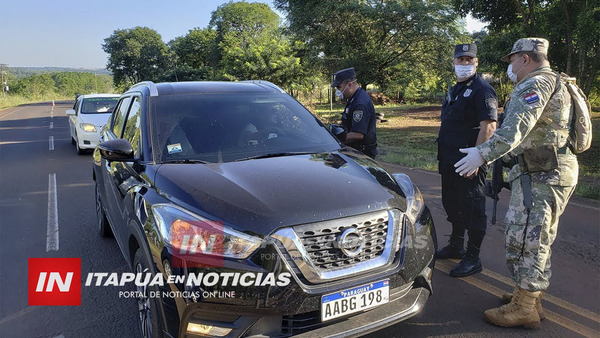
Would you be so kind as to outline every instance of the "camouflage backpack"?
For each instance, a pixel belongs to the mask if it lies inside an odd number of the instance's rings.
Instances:
[[[576,79],[563,73],[557,73],[557,82],[556,89],[560,84],[565,85],[571,97],[571,120],[569,130],[562,127],[548,117],[542,114],[541,119],[556,130],[560,132],[568,133],[568,143],[571,150],[574,154],[579,154],[587,150],[591,147],[592,135],[592,127],[590,115],[591,106],[584,93],[576,84]]]

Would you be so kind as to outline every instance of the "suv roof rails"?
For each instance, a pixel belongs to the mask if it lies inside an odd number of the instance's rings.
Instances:
[[[285,91],[276,85],[271,82],[262,80],[248,80],[244,81],[240,81],[240,82],[247,83],[251,83],[260,84],[264,85],[281,92],[281,93],[285,93]]]
[[[156,85],[151,81],[144,81],[133,85],[133,86],[129,88],[132,89],[139,86],[146,86],[148,87],[150,92],[150,96],[158,96],[158,91]]]

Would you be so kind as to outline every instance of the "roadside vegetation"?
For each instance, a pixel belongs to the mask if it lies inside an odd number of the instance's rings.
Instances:
[[[35,74],[19,77],[15,74],[9,72],[8,83],[10,84],[8,93],[4,93],[0,94],[0,109],[15,106],[22,104],[35,102],[68,99],[73,100],[77,94],[101,93],[112,93],[115,91],[112,76],[104,74],[96,74],[80,72],[59,72]]]
[[[437,171],[437,145],[435,141],[437,137],[440,125],[440,113],[441,109],[440,105],[424,104],[413,104],[409,105],[395,105],[375,106],[377,113],[384,113],[384,118],[388,122],[379,122],[377,126],[379,149],[378,160],[385,162],[432,171]],[[592,146],[589,150],[578,156],[580,168],[579,183],[574,194],[586,198],[600,200],[600,140],[600,109],[596,107],[592,115],[593,131],[595,135]],[[338,104],[333,106],[333,110],[327,105],[315,105],[310,109],[325,123],[339,123],[341,114],[344,106]]]
[[[582,154],[577,155],[580,167],[579,172],[579,183],[576,188],[575,195],[586,197],[598,200],[600,200],[600,107],[596,107],[592,113],[592,120],[593,136],[591,148]]]
[[[96,92],[121,92],[138,81],[239,80],[258,79],[273,82],[309,106],[326,122],[337,120],[341,107],[336,105],[331,112],[328,105],[312,105],[316,102],[326,102],[331,95],[329,85],[333,73],[341,68],[355,67],[358,81],[364,88],[377,88],[377,96],[389,98],[376,108],[385,114],[386,122],[379,124],[380,160],[430,170],[436,170],[436,140],[439,127],[439,105],[413,104],[419,102],[438,102],[455,79],[451,64],[455,44],[475,42],[478,47],[479,71],[490,78],[502,104],[512,89],[512,83],[506,79],[506,64],[500,61],[517,39],[526,36],[538,36],[550,39],[549,59],[553,68],[577,78],[579,85],[594,106],[600,106],[600,59],[598,44],[600,33],[599,9],[592,0],[534,0],[517,2],[510,6],[496,6],[491,9],[487,0],[464,1],[456,0],[425,1],[417,0],[388,0],[303,1],[273,0],[274,7],[286,17],[284,21],[265,3],[229,2],[214,9],[208,26],[192,28],[185,34],[167,42],[163,41],[160,33],[148,27],[133,27],[115,30],[100,47],[108,54],[107,70],[114,75],[56,72],[15,79],[8,68],[10,95],[0,98],[0,108],[25,102],[66,98],[73,99],[75,95]],[[600,137],[595,137],[593,149],[580,156],[581,178],[577,194],[600,200],[599,175]],[[476,18],[488,23],[486,30],[469,34],[465,29],[464,17],[469,13]],[[594,129],[599,130],[599,116],[594,114]]]

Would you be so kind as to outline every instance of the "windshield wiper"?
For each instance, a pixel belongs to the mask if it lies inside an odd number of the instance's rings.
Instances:
[[[248,160],[266,158],[281,157],[286,156],[301,155],[314,154],[314,152],[280,152],[276,153],[270,153],[262,155],[252,156],[235,160],[236,161],[244,161]]]
[[[175,163],[190,164],[199,163],[204,164],[208,164],[209,162],[204,161],[200,160],[184,159],[180,160],[172,160],[161,162],[164,163]]]

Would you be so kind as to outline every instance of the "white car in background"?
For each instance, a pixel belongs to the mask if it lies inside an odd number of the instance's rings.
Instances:
[[[66,113],[69,117],[69,127],[72,144],[76,145],[77,154],[82,154],[88,149],[94,150],[99,142],[100,130],[107,123],[118,100],[121,95],[115,94],[90,94],[88,95],[79,95],[72,109],[67,110]]]

